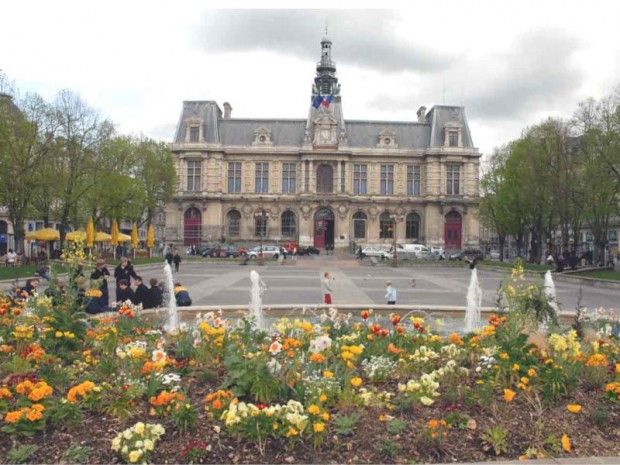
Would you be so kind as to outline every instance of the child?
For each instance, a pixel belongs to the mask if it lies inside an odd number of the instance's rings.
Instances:
[[[192,305],[192,301],[189,294],[188,290],[179,283],[175,283],[174,291],[177,304],[179,307],[190,306]]]
[[[326,271],[321,281],[321,285],[322,293],[324,297],[324,304],[332,304],[332,297],[331,295],[332,289],[330,285],[330,281],[334,279],[331,273]]]
[[[395,305],[397,300],[397,294],[396,290],[392,285],[391,281],[387,281],[386,284],[387,285],[385,297],[387,301],[387,304],[391,305]]]
[[[128,300],[133,303],[135,299],[135,295],[133,290],[129,286],[129,282],[125,279],[121,279],[119,282],[119,286],[116,291],[116,300],[117,304],[121,304]]]

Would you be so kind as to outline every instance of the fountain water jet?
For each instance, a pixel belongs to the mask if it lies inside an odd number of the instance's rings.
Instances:
[[[167,332],[176,332],[179,327],[179,322],[178,311],[174,289],[174,281],[172,268],[166,260],[164,268],[164,303],[167,309],[167,317],[164,326],[164,330]]]
[[[471,278],[467,294],[467,306],[465,316],[465,332],[468,333],[473,331],[481,326],[481,315],[482,293],[477,274],[477,269],[473,268],[471,275]]]
[[[560,310],[557,301],[556,291],[554,282],[550,270],[547,270],[544,277],[544,292],[548,302],[551,307],[558,316]],[[549,322],[549,318],[546,313],[545,316],[539,327],[540,330],[546,331]]]
[[[255,326],[259,329],[265,329],[265,323],[262,308],[262,295],[266,287],[259,275],[254,269],[250,273],[251,287],[250,292],[249,315],[254,317]]]

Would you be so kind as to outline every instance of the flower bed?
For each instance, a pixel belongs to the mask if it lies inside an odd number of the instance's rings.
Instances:
[[[233,326],[215,312],[197,318],[196,324],[169,335],[140,316],[140,309],[126,304],[118,312],[97,320],[86,320],[72,294],[17,302],[2,296],[0,304],[0,414],[2,419],[0,445],[10,462],[59,463],[307,463],[466,462],[513,458],[568,457],[620,454],[620,348],[615,314],[595,322],[579,320],[571,330],[554,329],[552,319],[545,319],[551,327],[547,336],[531,330],[547,313],[539,287],[524,283],[518,269],[506,283],[504,297],[515,311],[498,313],[478,331],[467,335],[453,333],[444,338],[431,332],[422,318],[377,317],[370,309],[361,313],[362,323],[333,310],[318,316],[320,323],[284,319],[268,331],[255,328],[250,320],[241,320]]]

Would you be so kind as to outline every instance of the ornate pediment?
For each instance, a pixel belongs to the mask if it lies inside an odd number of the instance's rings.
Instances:
[[[396,141],[396,134],[394,130],[390,129],[385,129],[380,132],[378,137],[379,141],[377,145],[378,148],[398,148],[398,145]]]
[[[327,114],[324,114],[313,120],[314,132],[313,146],[335,146],[338,144],[337,131],[337,122],[334,118]]]
[[[254,140],[252,144],[254,146],[271,146],[273,145],[271,129],[264,127],[258,127],[254,132]]]

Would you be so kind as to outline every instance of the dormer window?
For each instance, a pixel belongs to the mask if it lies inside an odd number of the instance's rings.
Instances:
[[[444,127],[444,147],[448,147],[453,148],[463,147],[462,133],[463,129],[463,125],[453,120],[447,123]]]
[[[264,127],[258,127],[254,132],[254,140],[252,145],[257,146],[271,146],[273,145],[271,129]]]
[[[199,143],[204,139],[202,126],[204,122],[200,119],[196,118],[190,118],[185,121],[186,128],[185,141],[191,143]]]
[[[379,141],[377,145],[378,148],[398,148],[398,144],[396,142],[396,135],[394,130],[390,129],[385,129],[379,133]]]
[[[199,142],[199,136],[200,128],[197,126],[190,126],[190,138],[189,136],[190,142],[195,143]]]

